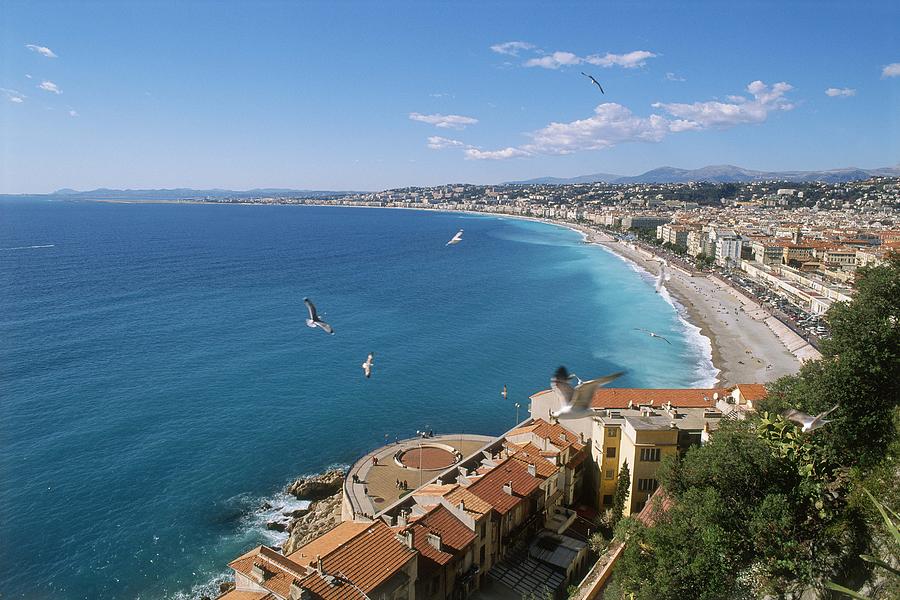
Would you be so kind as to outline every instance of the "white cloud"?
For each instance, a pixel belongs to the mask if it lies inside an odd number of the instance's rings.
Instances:
[[[26,96],[15,90],[3,88],[0,88],[0,92],[11,102],[19,104],[23,103]]]
[[[534,45],[527,42],[517,41],[508,42],[492,45],[490,48],[493,52],[511,56],[518,56],[519,51],[535,49]]]
[[[30,50],[36,52],[41,55],[48,58],[57,58],[57,55],[50,49],[46,47],[33,44],[26,44],[25,47]]]
[[[849,88],[836,88],[832,87],[826,89],[824,93],[830,97],[850,97],[856,95],[856,90]]]
[[[75,110],[71,109],[68,112],[69,116],[74,117],[76,117],[81,116]]]
[[[791,110],[795,106],[784,98],[784,94],[792,89],[792,85],[782,82],[769,86],[758,80],[747,85],[747,90],[754,99],[738,96],[729,98],[731,102],[712,101],[687,103],[655,103],[651,105],[668,113],[672,116],[685,121],[679,130],[694,129],[704,129],[712,127],[730,127],[745,123],[756,123],[765,121],[770,112]]]
[[[460,115],[449,115],[435,114],[427,115],[414,112],[409,114],[409,118],[412,120],[431,124],[439,128],[451,129],[463,129],[468,125],[478,124],[478,120],[474,118]]]
[[[644,66],[648,58],[656,57],[657,55],[651,52],[644,50],[636,50],[631,52],[623,54],[618,54],[608,53],[603,56],[595,55],[584,58],[585,62],[595,65],[606,67],[619,66],[625,68],[634,68]]]
[[[683,77],[679,76],[672,72],[667,72],[665,75],[666,80],[671,81],[680,82],[684,82],[687,80]]]
[[[563,66],[568,66],[586,63],[607,68],[615,66],[626,68],[633,68],[640,67],[646,64],[646,60],[657,56],[656,54],[645,50],[637,50],[623,54],[608,53],[604,55],[597,54],[584,57],[565,51],[558,51],[545,55],[528,59],[522,66],[529,67],[539,67],[549,69],[557,69]]]
[[[432,149],[436,150],[454,147],[468,147],[468,145],[460,141],[439,136],[430,136],[427,140],[427,146]]]
[[[569,154],[577,151],[607,148],[622,142],[633,141],[661,141],[669,131],[669,123],[665,118],[655,115],[644,117],[634,115],[628,108],[616,103],[605,103],[597,106],[592,117],[564,123],[554,122],[530,134],[532,142],[524,147],[527,151],[545,154]]]
[[[900,76],[900,62],[896,63],[892,63],[883,67],[881,78],[897,77]]]
[[[566,65],[576,65],[585,60],[572,53],[563,51],[556,51],[551,54],[537,58],[528,59],[524,64],[525,67],[540,67],[548,69],[556,69]]]
[[[530,152],[518,148],[510,147],[504,149],[492,151],[484,151],[471,147],[465,150],[465,155],[466,159],[477,160],[500,160],[531,155]]]
[[[29,74],[25,74],[25,77],[28,79],[32,79],[32,76]]]
[[[50,81],[44,81],[36,87],[46,91],[54,93],[58,95],[62,93],[56,84]]]
[[[729,96],[729,102],[713,101],[689,103],[653,103],[653,108],[660,109],[668,115],[652,114],[645,116],[636,115],[628,108],[616,103],[599,104],[591,117],[568,122],[554,122],[529,134],[531,142],[521,146],[489,151],[469,147],[464,151],[467,159],[503,159],[536,154],[563,155],[581,151],[602,149],[629,142],[660,142],[671,134],[715,128],[729,128],[740,124],[764,122],[770,112],[791,110],[794,106],[784,96],[793,87],[783,81],[770,86],[760,81],[753,81],[746,87],[751,96]]]

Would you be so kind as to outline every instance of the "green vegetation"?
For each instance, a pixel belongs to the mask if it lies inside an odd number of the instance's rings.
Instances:
[[[630,488],[631,484],[630,477],[630,471],[626,459],[623,463],[618,476],[617,484],[613,499],[612,516],[611,523],[614,528],[621,519],[624,511],[625,504],[630,494]]]
[[[823,359],[804,366],[797,375],[777,380],[759,413],[744,421],[724,421],[708,443],[662,463],[658,479],[674,503],[650,528],[633,518],[622,519],[615,532],[627,545],[615,572],[616,598],[655,599],[698,598],[798,598],[806,590],[865,589],[864,598],[896,598],[898,589],[891,573],[898,561],[898,547],[883,526],[897,498],[900,446],[900,259],[896,255],[886,266],[859,270],[856,296],[851,303],[834,305],[827,316],[834,337],[823,344]],[[837,404],[832,423],[807,434],[779,415],[789,406],[815,415]],[[896,534],[896,523],[890,522],[887,530]],[[872,505],[866,490],[873,491]]]

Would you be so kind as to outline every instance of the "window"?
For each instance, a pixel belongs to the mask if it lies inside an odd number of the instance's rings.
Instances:
[[[640,454],[640,461],[651,461],[656,462],[660,461],[661,453],[661,449],[657,448],[642,448]]]
[[[480,550],[480,559],[479,566],[483,568],[484,567],[485,557],[485,548],[483,545]]]
[[[607,506],[612,504],[613,500],[613,495],[609,494],[605,494],[607,495],[603,495],[602,504],[603,506]]]
[[[615,428],[609,428],[605,431],[607,431],[607,436],[611,438],[617,437],[617,431],[619,431]]]
[[[606,471],[605,478],[608,479],[614,479],[615,475],[615,470],[613,469],[607,469]]]
[[[486,523],[482,523],[480,527],[480,540],[484,540],[486,532]],[[482,552],[483,554],[483,549]]]
[[[657,480],[650,478],[652,479],[638,479],[638,490],[644,492],[651,492],[655,490],[658,486]]]
[[[607,447],[606,450],[606,457],[609,458],[615,458],[616,456],[616,448],[614,447]]]

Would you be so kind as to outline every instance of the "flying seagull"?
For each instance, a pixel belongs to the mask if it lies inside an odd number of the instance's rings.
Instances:
[[[840,406],[836,404],[834,407],[815,416],[810,415],[790,408],[781,415],[795,424],[802,426],[802,432],[808,432],[817,429],[832,421],[823,419]]]
[[[374,359],[374,352],[370,352],[368,355],[366,360],[361,366],[367,379],[371,377],[371,370],[373,365]]]
[[[671,342],[666,338],[652,331],[642,328],[634,328],[635,330],[642,331],[650,335],[650,337],[654,338],[658,338],[663,340],[667,342],[667,343],[671,345]]]
[[[304,302],[307,308],[309,316],[306,320],[307,326],[311,328],[319,327],[327,333],[333,335],[335,330],[327,323],[321,320],[317,314],[316,306],[307,298],[304,298]]]
[[[587,77],[600,89],[601,93],[605,95],[605,93],[601,85],[594,77],[583,72],[581,72],[581,74]]]
[[[462,241],[462,239],[463,229],[461,229],[447,242],[446,246],[457,244]]]
[[[559,420],[576,419],[594,414],[590,407],[595,388],[608,384],[625,373],[619,372],[604,376],[593,380],[583,381],[574,374],[569,374],[565,367],[561,366],[556,371],[551,379],[551,387],[556,393],[560,400],[560,410],[550,412],[550,416]],[[569,381],[574,377],[578,382],[577,386],[573,388]]]

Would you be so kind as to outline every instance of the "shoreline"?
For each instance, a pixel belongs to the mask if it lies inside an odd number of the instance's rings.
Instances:
[[[801,362],[766,324],[759,306],[745,301],[722,287],[705,274],[690,275],[674,266],[669,268],[671,279],[662,286],[669,296],[668,300],[687,327],[696,327],[699,335],[709,343],[707,358],[716,372],[715,385],[726,386],[747,383],[766,383],[784,375],[793,374],[799,370]],[[565,228],[580,233],[586,243],[602,247],[639,271],[644,271],[654,277],[658,274],[659,264],[655,258],[647,258],[644,251],[628,246],[602,231],[583,225],[530,216],[463,210],[431,209],[427,208],[310,203],[299,204],[287,203],[232,202],[224,203],[195,200],[129,200],[97,199],[84,201],[121,204],[196,204],[258,206],[313,206],[339,208],[384,209],[463,214],[538,222]],[[698,371],[705,365],[698,365]]]

